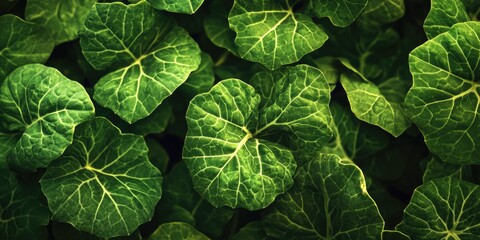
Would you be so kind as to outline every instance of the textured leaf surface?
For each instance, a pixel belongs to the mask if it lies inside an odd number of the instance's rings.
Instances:
[[[373,199],[368,195],[364,178],[360,169],[353,164],[344,164],[338,156],[331,154],[322,154],[317,158],[299,168],[295,178],[295,185],[289,191],[278,198],[269,210],[264,220],[264,226],[268,235],[280,239],[381,239],[384,222]]]
[[[293,12],[293,9],[298,2],[293,0],[235,0],[234,4],[230,12],[228,20],[231,29],[235,31],[236,35],[235,41],[240,57],[247,60],[261,63],[266,67],[270,69],[276,69],[283,65],[292,63],[297,61],[305,55],[321,47],[328,37],[322,29],[309,17],[303,14]]]
[[[47,29],[32,23],[26,22],[18,17],[10,14],[0,16],[0,28],[2,32],[0,36],[0,85],[6,76],[17,67],[31,63],[42,63],[46,62],[54,48],[54,44],[50,34],[48,33]]]
[[[180,222],[174,222],[170,223],[161,224],[157,229],[147,240],[177,240],[181,239],[198,240],[209,240],[209,238],[194,228],[190,225],[186,223]]]
[[[480,69],[478,62],[480,61],[480,22],[468,22],[454,25],[448,32],[439,35],[435,38],[428,41],[411,52],[409,60],[410,68],[413,78],[413,85],[406,97],[405,104],[412,120],[422,133],[429,149],[443,160],[451,163],[462,164],[470,163],[475,164],[480,163],[478,156],[480,155],[480,85],[479,81]]]
[[[196,95],[208,91],[213,86],[215,78],[213,68],[213,62],[211,58],[208,54],[202,52],[201,57],[201,62],[197,70],[191,73],[186,82],[179,87],[177,91],[181,94],[183,98],[189,101]]]
[[[480,190],[478,185],[462,181],[452,178],[443,178],[430,181],[421,186],[416,189],[408,206],[404,211],[403,221],[397,226],[397,230],[401,231],[409,236],[413,239],[453,239],[472,240],[477,239],[480,234],[480,204],[478,200],[480,197]]]
[[[41,192],[39,184],[29,185],[19,181],[14,173],[8,170],[0,169],[0,238],[6,240],[41,239],[46,239],[47,235],[47,225],[49,224],[50,214],[44,198]]]
[[[467,181],[472,179],[472,174],[471,165],[467,165],[453,164],[445,162],[441,160],[436,156],[432,156],[428,162],[422,179],[424,183],[429,181],[435,179],[446,177],[450,177],[458,179]]]
[[[338,0],[334,1],[328,0],[310,0],[308,6],[310,10],[318,17],[328,17],[333,24],[338,27],[344,27],[350,25],[360,14],[366,6],[369,0]]]
[[[19,67],[10,74],[0,88],[0,117],[5,128],[11,132],[23,134],[12,151],[12,164],[23,169],[34,170],[41,167],[45,167],[54,159],[60,156],[71,143],[75,126],[94,116],[94,106],[84,88],[78,83],[68,79],[55,69],[38,64],[32,64]]]
[[[371,82],[366,81],[356,74],[350,73],[341,74],[341,83],[347,94],[351,109],[357,118],[373,125],[377,125],[394,136],[397,137],[405,131],[411,124],[404,110],[403,103],[387,97],[378,86]]]
[[[149,6],[146,2],[130,5],[125,5],[121,3],[96,3],[88,15],[85,24],[85,30],[81,33],[80,42],[84,54],[89,63],[98,70],[107,70],[112,71],[99,80],[95,86],[94,99],[101,105],[109,108],[127,122],[132,123],[151,114],[157,106],[187,79],[190,73],[196,69],[200,63],[200,50],[195,42],[184,29],[178,27],[171,18]]]
[[[229,79],[220,82],[207,93],[197,95],[191,102],[186,114],[188,129],[183,152],[183,157],[192,176],[195,189],[207,200],[216,207],[226,205],[232,207],[243,207],[251,210],[263,208],[269,205],[277,195],[287,190],[292,184],[292,176],[296,166],[292,153],[285,147],[281,145],[253,137],[251,123],[255,116],[260,101],[260,97],[251,86],[236,79]]]
[[[147,0],[147,2],[155,8],[161,10],[170,11],[168,12],[184,13],[191,14],[195,13],[202,4],[204,0]]]
[[[48,28],[53,38],[56,45],[65,42],[76,39],[78,36],[78,32],[83,26],[86,17],[90,9],[96,1],[94,0],[64,0],[60,1],[56,0],[28,0],[25,11],[26,20]]]
[[[75,132],[74,141],[61,157],[50,164],[41,180],[42,190],[47,198],[53,220],[70,223],[77,229],[91,233],[101,237],[111,237],[131,234],[139,225],[151,219],[156,205],[161,196],[161,189],[162,179],[160,171],[149,162],[147,154],[148,149],[142,137],[130,134],[123,134],[105,118],[95,118],[78,126]]]
[[[16,134],[6,133],[1,130],[1,125],[0,127],[0,169],[4,168],[8,168],[8,162],[7,160],[10,153],[14,148],[20,137],[19,134]]]
[[[359,17],[358,20],[363,27],[370,28],[380,25],[385,24],[391,23],[395,21],[404,16],[405,12],[405,7],[404,0],[369,0],[367,5]]]
[[[424,29],[426,34],[429,39],[431,39],[442,33],[447,32],[454,24],[469,21],[470,18],[464,5],[461,0],[432,0],[430,10],[424,22]]]
[[[232,2],[221,0],[214,0],[209,6],[207,14],[204,19],[204,25],[205,33],[212,43],[219,47],[225,48],[226,49],[235,55],[238,56],[237,48],[234,42],[236,35],[234,31],[229,28],[229,24],[228,19],[229,12],[232,6]]]

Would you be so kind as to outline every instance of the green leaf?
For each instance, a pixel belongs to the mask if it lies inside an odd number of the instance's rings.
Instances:
[[[235,42],[240,57],[250,61],[258,62],[270,69],[276,69],[283,65],[293,63],[299,60],[305,55],[321,47],[328,38],[323,29],[314,23],[312,19],[304,14],[293,12],[293,9],[298,2],[293,0],[284,0],[280,1],[274,0],[235,0],[234,4],[230,12],[228,19],[230,27],[236,34]]]
[[[177,26],[171,18],[149,6],[150,5],[143,1],[132,5],[125,5],[121,3],[96,3],[85,20],[85,28],[80,35],[80,42],[83,53],[90,64],[97,70],[107,70],[112,71],[95,84],[94,99],[101,105],[111,109],[125,121],[132,123],[146,117],[154,111],[160,104],[167,97],[187,79],[189,74],[196,69],[200,63],[200,49],[196,43],[185,30]]]
[[[480,146],[480,85],[478,77],[480,73],[480,68],[477,63],[480,59],[480,22],[467,22],[456,24],[448,31],[428,41],[411,52],[409,60],[411,72],[413,76],[413,85],[406,97],[405,104],[412,120],[421,132],[430,151],[438,156],[444,161],[456,164],[479,164]]]
[[[20,181],[14,173],[0,168],[0,238],[7,240],[46,239],[47,235],[47,229],[46,227],[49,223],[50,213],[46,204],[39,185]]]
[[[105,238],[101,238],[86,232],[75,229],[72,225],[64,223],[56,222],[52,222],[51,225],[52,231],[52,235],[57,239],[80,240],[105,240]],[[108,240],[142,240],[141,236],[138,230],[132,234],[128,236],[119,236],[121,237],[108,238]]]
[[[54,43],[48,31],[43,27],[25,21],[16,16],[9,14],[0,16],[0,29],[2,29],[2,34],[0,34],[0,85],[6,76],[17,67],[31,63],[45,63],[54,49]]]
[[[368,0],[338,0],[334,1],[328,0],[310,0],[308,4],[309,10],[316,16],[320,18],[324,17],[328,17],[333,24],[338,27],[345,27],[353,23],[363,10],[367,6]]]
[[[27,4],[25,10],[25,14],[26,20],[31,22],[36,23],[49,29],[56,45],[65,42],[73,40],[78,37],[78,32],[83,26],[86,17],[90,9],[96,1],[94,0],[64,0],[60,1],[50,0],[27,0]]]
[[[404,0],[369,0],[367,5],[360,15],[358,19],[359,24],[365,29],[375,29],[375,27],[394,22],[404,16],[405,12],[405,7]]]
[[[382,239],[385,240],[410,240],[410,237],[398,231],[390,230],[384,230],[382,234]]]
[[[280,196],[268,211],[263,223],[268,235],[280,239],[380,239],[384,223],[382,218],[374,201],[367,193],[364,176],[359,168],[351,164],[344,164],[338,156],[331,154],[321,154],[316,158],[299,168],[295,178],[295,185],[286,193]]]
[[[430,10],[424,22],[424,29],[426,34],[429,39],[431,39],[442,33],[447,32],[454,24],[463,22],[470,21],[470,17],[467,12],[465,7],[461,0],[432,0]]]
[[[207,14],[204,19],[204,25],[205,33],[212,43],[219,47],[225,48],[237,57],[239,55],[236,47],[234,43],[236,35],[234,31],[229,28],[228,16],[232,5],[229,1],[219,0],[214,0],[209,6]]]
[[[169,11],[170,12],[180,13],[193,14],[199,9],[203,2],[203,0],[146,0],[147,2],[155,8],[161,10]]]
[[[268,237],[263,227],[263,225],[261,221],[252,221],[242,228],[240,229],[238,233],[233,236],[230,240],[243,240],[247,239],[262,240],[272,240],[272,238]]]
[[[158,214],[162,218],[158,219],[160,223],[175,219],[175,221],[180,221],[188,223],[196,227],[196,229],[208,235],[216,238],[219,237],[222,232],[225,225],[233,215],[233,210],[226,207],[216,208],[210,204],[204,199],[194,190],[192,181],[187,168],[184,162],[178,162],[165,178],[164,183],[163,195],[157,209],[159,209]]]
[[[181,239],[198,240],[211,240],[207,237],[187,223],[177,222],[170,223],[166,223],[159,226],[155,231],[147,240],[177,240]]]
[[[1,131],[1,125],[0,127],[0,169],[7,169],[8,167],[8,162],[7,160],[10,153],[14,148],[16,144],[20,138],[20,134],[13,134]]]
[[[161,171],[162,175],[166,175],[168,165],[170,161],[170,157],[165,149],[158,141],[151,137],[146,137],[145,139],[147,146],[149,150],[148,155],[150,161],[155,167]]]
[[[472,170],[470,165],[463,165],[447,163],[440,160],[437,156],[433,155],[428,162],[423,177],[423,183],[427,182],[431,180],[446,177],[450,177],[458,179],[467,181],[472,180]]]
[[[414,239],[476,239],[480,234],[480,204],[478,200],[480,197],[480,190],[478,185],[462,181],[452,178],[442,178],[429,181],[416,189],[408,206],[404,211],[404,216],[403,221],[395,228]]]
[[[332,133],[329,124],[331,118],[328,106],[330,100],[328,84],[322,72],[315,68],[305,65],[283,68],[274,72],[261,72],[252,79],[255,88],[237,79],[230,79],[222,81],[213,87],[208,93],[197,95],[191,102],[186,114],[188,129],[183,152],[183,157],[192,176],[195,188],[204,198],[215,206],[241,207],[254,210],[268,206],[278,194],[285,192],[292,185],[292,176],[296,166],[292,151],[301,162],[304,155],[314,155],[330,140]]]
[[[47,198],[53,220],[70,223],[77,229],[91,233],[104,238],[131,234],[141,224],[151,219],[153,214],[154,208],[161,196],[161,189],[162,179],[160,171],[149,162],[147,154],[148,150],[144,140],[141,136],[130,134],[123,134],[105,118],[95,118],[78,126],[75,132],[74,141],[61,157],[50,164],[41,180],[42,190]]]
[[[32,64],[20,67],[13,71],[5,80],[0,89],[0,119],[7,130],[14,133],[22,134],[11,154],[11,163],[17,167],[27,170],[34,170],[38,168],[45,167],[54,159],[58,158],[72,142],[75,126],[93,117],[94,113],[94,106],[84,88],[78,83],[68,79],[55,69],[38,64]]]
[[[186,82],[179,87],[177,91],[181,94],[183,98],[189,101],[196,95],[200,93],[207,92],[213,86],[215,78],[213,68],[213,62],[210,56],[202,51],[201,56],[201,62],[197,70],[191,73]]]

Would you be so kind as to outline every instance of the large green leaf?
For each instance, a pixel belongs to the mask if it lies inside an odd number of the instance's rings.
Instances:
[[[463,164],[468,163],[479,164],[480,146],[480,82],[480,68],[478,63],[480,59],[480,22],[467,22],[456,24],[448,31],[428,41],[411,52],[409,61],[414,83],[405,100],[405,104],[412,120],[423,134],[428,148],[443,160],[452,163]]]
[[[45,167],[54,159],[60,156],[67,147],[71,144],[75,126],[94,116],[94,106],[84,88],[78,83],[68,79],[55,69],[38,64],[30,64],[18,68],[10,74],[0,88],[0,117],[5,128],[11,132],[22,134],[11,154],[11,163],[17,167],[28,170],[34,170],[38,168]]]
[[[17,67],[31,63],[44,63],[49,57],[54,47],[54,43],[47,29],[32,23],[27,22],[14,15],[8,14],[0,16],[0,28],[2,32],[0,36],[0,85],[6,76]]]
[[[147,0],[147,2],[155,8],[161,10],[170,11],[168,12],[184,13],[191,14],[195,13],[202,4],[204,0]]]
[[[46,239],[47,235],[47,229],[46,227],[49,223],[50,217],[50,213],[46,204],[38,183],[32,184],[19,180],[13,172],[6,170],[0,168],[0,238],[6,240]]]
[[[344,27],[350,25],[360,14],[367,5],[368,0],[337,0],[333,1],[329,0],[310,0],[308,4],[309,10],[318,17],[328,17],[332,23],[336,26],[340,27]]]
[[[413,239],[455,239],[472,240],[477,239],[480,234],[480,203],[478,200],[480,197],[480,190],[478,185],[462,181],[452,178],[442,178],[430,181],[421,186],[416,189],[408,206],[404,211],[404,217],[402,222],[397,226],[397,230],[401,231],[409,236]]]
[[[292,0],[235,0],[234,4],[230,12],[228,20],[231,29],[235,31],[236,35],[235,41],[240,57],[250,61],[258,62],[270,69],[276,69],[283,65],[293,63],[299,60],[306,54],[311,52],[322,46],[328,37],[323,30],[309,17],[303,14],[294,12],[293,10],[298,1]]]
[[[125,5],[121,3],[96,3],[85,20],[85,28],[80,35],[80,43],[84,54],[89,63],[97,70],[107,70],[112,71],[95,84],[94,98],[100,105],[110,108],[123,119],[130,123],[146,117],[154,111],[157,106],[187,79],[190,73],[197,68],[200,63],[200,49],[196,43],[185,30],[177,26],[174,21],[163,13],[154,9],[147,3],[143,1],[132,5]]]
[[[161,196],[161,189],[162,179],[160,171],[149,162],[147,154],[148,150],[144,140],[141,136],[130,134],[123,134],[105,118],[95,118],[78,126],[75,132],[74,141],[61,157],[50,164],[41,180],[42,191],[47,198],[49,207],[53,215],[51,219],[72,224],[76,229],[88,232],[101,237],[111,237],[131,234],[139,225],[151,219],[156,205]]]
[[[323,154],[299,168],[295,178],[295,185],[289,191],[278,198],[269,210],[263,222],[268,235],[280,239],[381,239],[384,222],[373,199],[367,194],[365,179],[360,169],[354,165],[343,163],[338,156],[331,154]]]
[[[166,223],[159,226],[155,231],[147,240],[178,240],[182,239],[195,240],[209,240],[211,239],[204,235],[189,224],[181,222],[174,222],[170,223]]]
[[[429,13],[426,18],[424,22],[424,29],[426,34],[429,39],[431,39],[442,33],[447,32],[454,24],[469,21],[470,18],[464,5],[461,0],[431,0],[431,7]]]
[[[60,1],[56,0],[28,0],[25,10],[25,14],[26,20],[36,23],[49,29],[56,45],[65,42],[76,39],[78,36],[78,32],[83,26],[86,17],[90,9],[96,1],[94,0],[64,0]]]
[[[292,176],[296,166],[292,152],[298,157],[310,154],[314,156],[333,135],[329,125],[331,118],[328,106],[329,100],[329,87],[322,72],[315,68],[304,65],[284,68],[275,72],[263,72],[252,79],[256,89],[237,79],[230,79],[222,81],[213,87],[208,93],[197,95],[191,102],[186,114],[188,129],[184,147],[183,157],[192,175],[195,189],[207,200],[215,206],[243,207],[251,210],[263,208],[269,205],[277,195],[286,191],[292,185]]]

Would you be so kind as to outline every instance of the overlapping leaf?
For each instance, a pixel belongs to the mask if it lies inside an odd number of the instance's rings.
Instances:
[[[326,0],[310,0],[308,4],[309,9],[318,17],[328,17],[332,23],[336,26],[340,27],[344,27],[350,25],[360,14],[366,6],[369,1],[367,0],[338,0],[334,1]]]
[[[180,222],[174,222],[170,223],[166,223],[159,226],[155,231],[147,240],[173,240],[182,239],[203,240],[211,240],[206,236],[198,231],[190,225],[186,223]]]
[[[147,2],[155,8],[161,10],[170,11],[168,12],[184,13],[191,14],[195,13],[202,4],[204,0],[147,0]]]
[[[280,1],[276,0],[235,0],[234,4],[229,14],[228,20],[230,28],[236,33],[235,42],[240,57],[247,60],[261,63],[266,67],[270,69],[276,69],[283,65],[292,63],[297,61],[305,55],[321,47],[328,37],[323,30],[309,17],[303,14],[294,12],[293,9],[298,2],[294,0],[284,0]]]
[[[421,186],[416,189],[408,206],[404,211],[403,221],[397,226],[397,230],[401,231],[414,239],[475,239],[480,235],[480,204],[478,200],[480,197],[480,189],[478,185],[451,178],[443,178],[430,181]]]
[[[11,133],[22,134],[11,154],[11,163],[17,167],[28,170],[34,170],[41,167],[46,167],[54,159],[60,156],[67,147],[71,144],[75,126],[94,116],[94,106],[84,88],[78,83],[68,79],[55,69],[38,64],[30,64],[18,68],[10,74],[0,88],[0,117],[5,128]]]
[[[478,76],[480,76],[480,68],[477,64],[480,60],[480,22],[467,22],[454,25],[450,30],[428,41],[411,52],[409,61],[414,83],[407,95],[405,103],[412,120],[424,135],[425,141],[429,149],[443,160],[452,163],[463,164],[467,163],[478,164],[480,151],[480,86]]]
[[[131,234],[141,224],[151,219],[156,205],[161,196],[161,189],[162,179],[160,171],[149,162],[147,154],[148,149],[142,136],[123,134],[105,118],[95,118],[78,126],[75,132],[74,141],[61,157],[50,164],[41,180],[42,190],[47,198],[49,207],[53,215],[51,219],[72,224],[76,229],[88,232],[101,237],[111,237]]]
[[[142,1],[136,4],[128,5],[121,3],[96,3],[85,20],[85,30],[81,32],[80,43],[84,54],[89,63],[98,70],[108,70],[112,72],[101,78],[95,86],[94,99],[101,105],[109,108],[127,122],[132,123],[147,116],[153,112],[157,106],[188,78],[189,74],[196,69],[200,63],[200,51],[196,43],[185,30],[177,26],[174,21],[163,13],[155,10],[147,3]]]
[[[54,43],[47,29],[32,23],[26,22],[18,17],[7,13],[6,15],[0,16],[0,28],[2,32],[0,36],[0,85],[6,76],[17,67],[31,63],[45,63],[53,50]]]
[[[431,39],[442,33],[447,32],[454,24],[469,21],[471,16],[469,16],[462,0],[431,0],[431,7],[429,13],[424,22],[424,29],[426,34],[429,39]]]
[[[384,222],[373,199],[368,195],[364,178],[360,169],[354,165],[342,163],[341,159],[337,156],[332,154],[322,154],[317,158],[312,160],[299,169],[295,178],[295,185],[289,191],[278,198],[269,210],[263,222],[268,235],[280,239],[381,239]]]

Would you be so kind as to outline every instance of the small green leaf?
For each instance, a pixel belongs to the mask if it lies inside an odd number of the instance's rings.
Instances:
[[[83,53],[90,64],[97,70],[107,70],[112,71],[95,84],[94,98],[100,105],[110,108],[125,121],[132,123],[146,117],[154,111],[161,103],[168,96],[186,80],[191,72],[197,69],[201,61],[199,48],[197,44],[188,34],[185,30],[177,26],[173,20],[165,14],[154,9],[147,3],[143,1],[132,5],[125,5],[121,3],[96,3],[86,18],[84,31],[80,34],[80,42]]]
[[[461,0],[432,0],[430,10],[424,22],[424,29],[426,34],[429,39],[431,39],[442,33],[447,32],[454,24],[463,22],[470,21],[470,17],[467,12],[465,7]]]
[[[247,224],[247,225],[240,229],[238,233],[233,236],[230,240],[243,240],[247,239],[258,240],[272,240],[272,238],[268,237],[263,227],[263,225],[261,221],[254,221]]]
[[[64,0],[60,1],[54,0],[27,0],[27,4],[25,10],[25,16],[27,20],[49,29],[56,45],[65,42],[73,40],[78,37],[78,32],[83,26],[86,17],[90,9],[96,1],[94,0]]]
[[[42,191],[46,195],[51,212],[53,220],[70,223],[77,229],[91,233],[104,238],[131,234],[141,224],[151,219],[156,205],[161,196],[161,188],[162,180],[161,173],[148,161],[148,149],[142,136],[130,134],[123,134],[105,118],[95,118],[78,126],[75,132],[74,141],[61,157],[50,164],[41,180]]]
[[[427,182],[431,180],[446,177],[450,177],[458,179],[467,181],[472,180],[472,170],[470,165],[465,165],[453,164],[441,161],[437,156],[433,155],[428,162],[423,177],[423,183]]]
[[[170,223],[166,223],[159,226],[155,231],[147,240],[178,240],[182,239],[195,240],[211,240],[209,238],[198,231],[190,225],[186,223],[180,222],[174,222]]]
[[[280,196],[268,211],[263,222],[267,235],[280,239],[380,239],[384,224],[383,220],[375,203],[366,190],[365,179],[360,169],[354,165],[342,163],[341,159],[337,156],[332,154],[321,154],[316,158],[299,168],[295,178],[295,185],[286,193]]]
[[[195,13],[202,4],[204,0],[147,0],[147,2],[155,8],[161,10],[178,13],[184,13],[191,14]]]
[[[404,0],[369,0],[367,5],[360,15],[358,19],[359,24],[363,26],[364,29],[368,29],[370,30],[375,29],[375,27],[394,22],[404,16],[405,12],[405,7]]]
[[[283,65],[293,63],[299,60],[305,55],[321,47],[328,38],[323,29],[314,23],[312,19],[304,14],[293,12],[293,9],[298,2],[294,0],[284,0],[280,1],[276,0],[235,0],[234,4],[230,12],[228,19],[230,27],[236,34],[235,42],[240,57],[250,61],[258,62],[270,69],[276,69]]]
[[[46,239],[47,235],[47,225],[49,224],[50,214],[44,198],[41,192],[39,184],[32,184],[20,181],[14,173],[8,170],[0,169],[0,239],[8,240],[39,239]]]
[[[480,68],[478,64],[480,60],[480,22],[467,22],[456,24],[448,31],[428,41],[411,52],[409,59],[410,69],[413,76],[413,85],[406,97],[405,104],[411,119],[422,133],[428,148],[433,153],[437,155],[444,161],[455,164],[479,164],[480,146],[480,85],[478,76],[480,76]]]
[[[395,228],[414,239],[475,239],[480,235],[480,201],[480,190],[478,185],[451,178],[442,178],[430,181],[417,188],[414,193],[409,204],[405,210],[403,221]]]
[[[353,23],[363,10],[367,6],[368,0],[334,0],[336,1],[328,0],[310,0],[308,4],[309,11],[312,11],[315,16],[320,17],[328,17],[333,24],[338,27],[345,27]]]
[[[14,133],[22,134],[12,151],[10,160],[13,165],[22,169],[29,170],[45,167],[54,159],[58,158],[72,142],[75,126],[93,117],[94,113],[94,106],[84,88],[78,83],[68,79],[55,69],[38,64],[30,64],[18,68],[10,74],[0,88],[0,118],[6,129]]]
[[[45,63],[54,49],[54,43],[47,29],[32,23],[23,20],[16,16],[9,14],[0,16],[0,28],[2,32],[0,36],[0,85],[6,76],[17,67],[31,63]]]
[[[178,88],[177,92],[181,95],[183,99],[190,100],[196,95],[200,93],[207,92],[213,86],[215,78],[213,68],[213,62],[210,56],[202,51],[201,56],[201,62],[197,70],[191,73],[187,80]]]
[[[235,32],[229,28],[229,24],[228,19],[229,12],[232,6],[232,2],[228,1],[220,0],[214,0],[209,6],[207,14],[204,19],[204,26],[205,32],[208,37],[212,43],[219,47],[225,48],[237,57],[239,55],[236,47],[234,43],[235,39]]]

